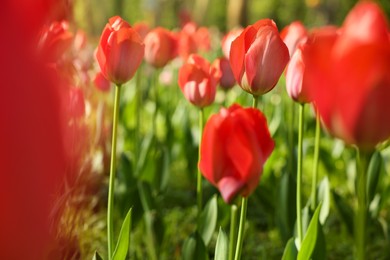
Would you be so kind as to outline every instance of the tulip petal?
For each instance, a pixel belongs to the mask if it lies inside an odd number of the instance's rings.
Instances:
[[[221,179],[218,183],[218,188],[222,196],[222,197],[226,203],[231,203],[235,197],[239,194],[241,190],[244,186],[244,182],[238,180],[232,177],[228,176]]]

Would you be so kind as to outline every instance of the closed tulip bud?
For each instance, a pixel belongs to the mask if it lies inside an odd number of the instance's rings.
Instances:
[[[232,43],[230,53],[230,62],[232,70],[237,81],[241,88],[255,96],[263,95],[273,89],[277,83],[280,76],[289,60],[289,54],[288,49],[280,37],[275,23],[269,19],[265,19],[247,27]]]
[[[274,142],[271,137],[267,125],[266,118],[259,110],[252,108],[243,108],[238,105],[233,105],[228,109],[222,108],[220,112],[212,116],[206,123],[201,143],[201,154],[199,167],[204,177],[219,190],[225,202],[231,203],[236,196],[241,195],[246,198],[253,192],[258,185],[263,169],[264,164],[274,149]]]
[[[303,50],[305,47],[305,45],[300,45],[295,51],[286,69],[286,74],[285,72],[286,80],[286,87],[288,95],[295,101],[301,103],[309,103],[311,102],[308,96],[306,83],[305,78],[305,65],[303,57]]]
[[[230,51],[232,42],[242,33],[243,29],[244,28],[237,28],[232,30],[225,35],[222,40],[222,51],[224,55],[228,60],[230,56]]]
[[[133,77],[137,69],[141,63],[144,55],[144,45],[139,35],[128,23],[118,16],[116,16],[109,19],[109,23],[105,27],[102,33],[96,56],[103,75],[112,82],[118,85],[125,83]]]
[[[163,67],[171,60],[176,57],[177,51],[176,52],[177,47],[177,43],[176,39],[172,33],[164,28],[158,27],[147,34],[144,41],[145,45],[145,58],[146,62],[157,68]]]
[[[200,56],[195,54],[191,54],[184,65],[180,68],[178,82],[181,89],[186,99],[194,105],[201,108],[212,104],[214,101],[216,93],[216,88],[218,84],[221,74],[220,70],[214,66],[210,66],[209,62]]]
[[[216,67],[220,69],[221,73],[220,86],[225,90],[231,89],[236,83],[233,73],[231,69],[229,61],[225,57],[221,57],[221,58],[216,59],[213,64]]]
[[[111,82],[107,80],[101,72],[97,72],[93,80],[95,87],[101,91],[106,92],[110,90],[110,88]]]
[[[339,31],[327,29],[317,30],[313,37],[313,41],[305,51],[306,77],[310,96],[317,107],[323,122],[329,131],[335,136],[342,139],[347,143],[356,145],[361,149],[371,150],[379,143],[390,138],[390,108],[388,104],[390,99],[390,42],[388,36],[388,27],[386,19],[379,6],[372,2],[361,2],[351,10]]]
[[[299,44],[304,42],[306,41],[308,37],[308,33],[306,29],[303,24],[299,21],[295,21],[286,27],[281,31],[280,35],[287,47],[289,51],[290,57],[292,57]]]

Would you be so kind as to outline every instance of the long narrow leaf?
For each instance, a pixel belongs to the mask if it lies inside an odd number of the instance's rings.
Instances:
[[[117,243],[117,244],[112,257],[113,260],[125,260],[128,252],[130,240],[131,217],[131,213],[132,209],[130,208],[122,224],[122,225]]]

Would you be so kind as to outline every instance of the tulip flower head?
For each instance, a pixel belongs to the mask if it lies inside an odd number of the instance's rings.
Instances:
[[[200,56],[196,54],[191,54],[184,65],[180,68],[178,82],[181,89],[184,95],[187,99],[191,103],[196,106],[202,108],[212,104],[214,101],[216,93],[216,88],[218,84],[221,77],[220,69],[214,66],[211,66],[209,62]]]
[[[294,21],[296,22],[293,22],[282,30],[280,34],[289,51],[290,57],[292,57],[299,44],[302,43],[306,42],[306,41],[308,37],[308,33],[306,29],[303,24],[299,21]]]
[[[176,39],[173,34],[169,31],[161,27],[158,27],[148,33],[145,38],[145,58],[146,62],[157,68],[163,67],[177,55],[177,43]]]
[[[342,139],[349,144],[354,144],[363,149],[373,149],[378,143],[390,138],[390,109],[388,105],[390,98],[390,41],[388,35],[388,27],[386,19],[379,6],[372,2],[361,2],[351,10],[339,31],[326,29],[319,30],[314,34],[312,42],[305,52],[306,75],[309,88],[309,94],[315,103],[321,116],[323,123],[333,135]]]
[[[216,59],[213,64],[215,66],[219,68],[221,72],[220,86],[225,90],[231,89],[236,83],[233,73],[231,69],[230,64],[227,58],[223,57]]]
[[[274,149],[274,142],[271,137],[267,125],[266,118],[259,110],[252,108],[243,108],[238,105],[234,105],[227,109],[222,108],[220,112],[212,116],[208,121],[205,126],[201,144],[201,155],[199,167],[204,177],[212,184],[219,189],[225,202],[230,203],[239,195],[247,197],[254,191],[258,184],[262,173],[264,164]]]
[[[289,54],[288,49],[280,37],[275,23],[269,19],[265,19],[259,21],[254,24],[247,27],[232,43],[230,53],[230,61],[231,67],[237,81],[241,88],[255,96],[263,95],[273,89],[277,83],[280,76],[289,60]]]
[[[116,16],[109,19],[109,23],[105,27],[102,33],[96,56],[97,59],[102,72],[105,77],[112,82],[118,85],[125,83],[133,77],[137,69],[141,63],[144,55],[144,45],[139,35],[128,23],[118,16]]]
[[[228,60],[230,56],[230,51],[232,42],[242,33],[243,29],[244,28],[239,27],[239,28],[234,29],[227,33],[223,38],[221,43],[222,45],[222,51],[224,55]]]

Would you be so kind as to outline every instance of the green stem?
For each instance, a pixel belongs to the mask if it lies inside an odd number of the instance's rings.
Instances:
[[[297,173],[297,189],[296,198],[297,230],[298,235],[299,247],[301,244],[303,239],[302,218],[302,213],[301,215],[302,209],[301,201],[302,199],[301,192],[302,180],[302,152],[303,134],[304,112],[304,104],[300,104],[299,107],[299,119],[298,140],[298,152]]]
[[[154,135],[157,136],[156,128],[157,122],[157,118],[159,105],[159,101],[158,84],[158,78],[161,70],[157,69],[154,74],[153,81],[154,94],[155,102],[155,107],[153,115],[153,121],[152,130]]]
[[[366,260],[367,228],[367,208],[368,210],[367,199],[366,187],[367,181],[367,171],[371,154],[372,153],[364,152],[358,149],[357,158],[357,187],[356,191],[357,195],[357,203],[358,201],[357,209],[355,217],[355,227],[356,259],[361,260]]]
[[[199,167],[201,156],[201,144],[203,132],[204,120],[204,109],[202,108],[200,108],[199,113],[199,138],[198,157],[198,162],[197,181],[197,199],[198,215],[199,217],[202,210],[202,199],[203,195],[202,186],[202,175]]]
[[[229,243],[229,253],[228,258],[229,260],[233,260],[234,255],[235,251],[236,235],[236,229],[237,217],[237,213],[238,209],[236,205],[233,204],[231,207],[231,214],[230,229],[230,233],[229,238],[230,236]]]
[[[315,141],[314,153],[313,172],[312,180],[311,203],[311,208],[314,212],[317,206],[317,189],[318,169],[319,157],[320,137],[320,129],[321,131],[320,117],[318,111],[316,111],[316,120]]]
[[[113,220],[114,198],[114,188],[116,169],[116,155],[117,133],[117,129],[119,114],[119,108],[121,89],[121,85],[116,85],[115,90],[115,96],[113,116],[112,138],[111,151],[111,156],[110,173],[109,182],[108,201],[107,218],[108,252],[108,258],[111,259],[114,251],[114,225]]]
[[[135,107],[137,108],[136,111],[136,115],[135,136],[135,145],[134,143],[135,149],[135,162],[138,162],[140,150],[140,142],[141,116],[141,111],[142,113],[141,106],[142,108],[141,101],[141,83],[142,67],[142,63],[141,65],[137,72],[136,77],[135,101],[136,103]]]
[[[237,241],[235,257],[234,259],[236,260],[240,260],[241,256],[243,241],[244,231],[246,219],[247,206],[248,202],[248,198],[243,197],[242,200],[241,210],[240,217],[239,228]]]
[[[253,95],[252,106],[253,108],[257,108],[258,106],[258,96]]]

